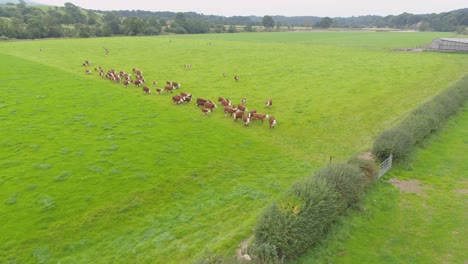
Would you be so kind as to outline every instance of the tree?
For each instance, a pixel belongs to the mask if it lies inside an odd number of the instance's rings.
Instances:
[[[321,19],[316,25],[317,27],[324,28],[328,28],[333,24],[333,20],[329,17],[325,17]]]
[[[275,23],[272,17],[267,15],[265,15],[262,20],[262,23],[265,28],[269,29],[274,27]]]
[[[140,35],[145,33],[146,31],[146,23],[142,20],[140,18],[134,17],[128,17],[123,21],[124,29],[124,33],[127,35]]]

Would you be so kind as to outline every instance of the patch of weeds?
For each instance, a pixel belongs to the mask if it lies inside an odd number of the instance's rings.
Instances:
[[[75,156],[79,157],[84,155],[85,152],[83,150],[79,150],[79,151],[75,153]]]
[[[38,187],[37,186],[36,184],[30,184],[29,186],[28,184],[27,190],[34,190]]]
[[[38,201],[38,205],[40,209],[40,212],[45,212],[54,209],[56,206],[55,200],[52,197],[48,196],[41,196]]]
[[[17,199],[17,195],[18,197],[17,193],[14,194],[8,199],[7,200],[5,203],[8,205],[12,205],[16,203]]]
[[[112,174],[120,174],[122,171],[120,169],[114,168],[110,170],[109,173]]]
[[[51,165],[49,164],[36,164],[35,167],[37,169],[41,169],[46,170],[51,168]]]
[[[103,172],[104,170],[104,168],[99,166],[91,165],[87,167],[88,169],[89,170],[95,172]]]
[[[91,128],[97,126],[93,123],[88,122],[88,123],[85,124],[85,126]]]
[[[71,175],[71,171],[62,171],[59,175],[54,178],[54,179],[55,182],[59,182],[68,180],[69,176]]]

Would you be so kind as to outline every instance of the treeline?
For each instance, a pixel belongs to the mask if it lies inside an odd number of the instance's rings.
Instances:
[[[157,12],[138,10],[105,11],[95,10],[85,10],[71,3],[65,3],[63,7],[37,6],[28,6],[24,0],[19,0],[18,4],[9,3],[5,5],[0,5],[0,37],[4,39],[13,38],[23,39],[69,37],[98,37],[118,35],[127,35],[132,36],[141,35],[178,34],[225,33],[233,33],[242,31],[285,30],[294,30],[299,27],[314,28],[326,28],[330,27],[349,28],[386,28],[411,29],[423,31],[447,31],[463,33],[468,33],[468,9],[462,9],[439,14],[415,15],[406,13],[396,16],[365,16],[346,18],[338,18],[306,16],[300,17],[268,16],[261,17],[255,16],[236,16],[228,17],[213,15],[206,15],[193,12],[176,13],[172,12]]]

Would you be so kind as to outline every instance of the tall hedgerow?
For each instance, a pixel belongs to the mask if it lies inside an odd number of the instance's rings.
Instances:
[[[407,131],[401,128],[391,128],[386,130],[385,130],[378,136],[373,145],[372,154],[380,160],[383,160],[387,158],[392,154],[395,160],[406,160],[413,148],[414,142],[413,136]]]
[[[343,202],[340,202],[340,195],[326,181],[312,177],[294,184],[291,190],[282,198],[277,202],[273,203],[263,214],[260,218],[254,232],[255,238],[254,247],[262,247],[270,250],[274,247],[277,259],[292,259],[306,252],[321,239],[329,227],[337,218],[338,212],[343,211]]]
[[[357,166],[350,164],[342,163],[340,164],[331,164],[316,171],[315,176],[318,180],[322,179],[327,182],[331,186],[339,193],[340,197],[340,201],[345,204],[345,208],[352,207],[358,204],[361,197],[362,197],[365,184],[364,180],[361,176],[361,172]]]

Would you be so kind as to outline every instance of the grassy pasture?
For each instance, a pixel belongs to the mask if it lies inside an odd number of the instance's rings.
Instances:
[[[390,49],[424,45],[434,38],[448,35],[435,33],[269,33],[51,40],[0,43],[1,82],[0,97],[0,121],[2,128],[0,143],[0,260],[23,262],[101,262],[177,263],[197,259],[206,249],[230,255],[239,242],[249,236],[258,215],[265,206],[296,179],[307,176],[331,156],[339,160],[369,149],[374,135],[397,120],[417,104],[434,95],[467,72],[468,62],[464,54],[412,53],[395,52]],[[271,131],[266,124],[256,123],[246,128],[221,114],[220,108],[206,117],[193,105],[172,105],[169,95],[143,95],[140,88],[126,87],[100,79],[96,72],[85,76],[82,62],[91,59],[94,67],[130,71],[134,67],[142,69],[149,83],[156,79],[161,86],[166,80],[182,82],[182,90],[204,98],[215,100],[220,96],[231,98],[235,102],[246,96],[248,108],[276,116],[278,126]],[[264,104],[267,98],[273,98],[273,109],[265,110]],[[241,77],[239,83],[232,80],[235,73]],[[182,66],[188,63],[192,64],[192,71]],[[106,57],[103,47],[111,51]]]
[[[395,168],[387,174],[367,196],[364,205],[365,211],[357,212],[338,228],[321,247],[295,263],[457,263],[464,263],[468,259],[468,255],[465,249],[468,242],[467,215],[468,207],[466,201],[468,186],[468,181],[466,174],[468,167],[466,162],[468,126],[468,104],[460,114],[448,123],[446,128],[426,143],[424,148],[418,150],[412,162]],[[401,181],[418,180],[420,187],[413,192],[401,191],[388,181],[395,178]]]

